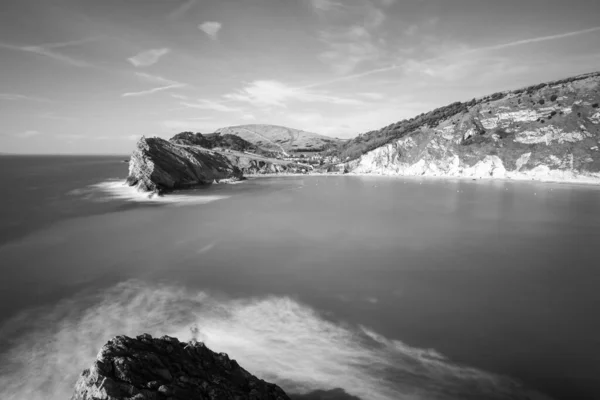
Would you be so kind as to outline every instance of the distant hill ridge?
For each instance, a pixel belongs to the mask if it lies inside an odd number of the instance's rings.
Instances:
[[[216,130],[216,133],[235,135],[266,150],[280,153],[303,152],[318,152],[333,148],[344,141],[342,140],[310,132],[276,125],[255,124],[245,125],[227,127]]]
[[[200,146],[207,149],[213,149],[217,148],[234,150],[241,152],[250,152],[268,157],[276,157],[278,153],[266,150],[236,135],[230,134],[222,134],[218,132],[217,133],[207,134],[187,132],[183,132],[173,136],[170,140],[172,143],[185,145]]]

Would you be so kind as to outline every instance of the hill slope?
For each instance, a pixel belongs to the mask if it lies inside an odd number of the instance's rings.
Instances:
[[[347,161],[342,167],[352,172],[409,175],[491,177],[568,181],[591,181],[600,183],[600,73],[594,73],[507,92],[503,92],[465,103],[456,103],[357,137],[341,147],[340,156]]]
[[[215,133],[211,134],[206,134],[187,132],[182,132],[172,137],[169,141],[175,144],[193,146],[199,146],[208,149],[228,149],[241,152],[249,152],[261,155],[267,157],[276,157],[278,153],[274,152],[268,151],[236,135]]]
[[[271,125],[256,124],[227,127],[218,129],[216,133],[236,135],[249,142],[266,150],[281,153],[286,153],[302,151],[323,151],[333,146],[337,146],[342,140],[313,133],[281,126]]]

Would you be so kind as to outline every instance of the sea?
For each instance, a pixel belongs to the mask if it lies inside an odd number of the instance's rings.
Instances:
[[[0,400],[69,399],[79,374],[92,363],[101,346],[116,335],[176,336],[183,341],[197,339],[216,352],[225,352],[258,377],[278,384],[294,399],[346,400],[529,399],[600,399],[600,188],[593,186],[511,181],[355,176],[297,176],[252,178],[236,184],[219,183],[151,198],[124,185],[128,167],[123,156],[1,156],[0,169]]]

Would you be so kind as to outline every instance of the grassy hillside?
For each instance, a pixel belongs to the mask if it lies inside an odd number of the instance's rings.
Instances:
[[[484,178],[532,179],[537,180],[600,183],[600,73],[593,73],[506,92],[501,92],[465,103],[456,103],[357,137],[342,147],[341,153],[345,161],[344,170],[365,173],[417,176],[442,176]]]
[[[215,133],[211,134],[206,134],[187,132],[183,132],[173,136],[169,141],[176,144],[187,145],[200,146],[207,149],[228,149],[241,152],[248,152],[268,157],[275,157],[279,153],[266,150],[236,135]]]
[[[551,82],[539,84],[516,90],[500,92],[478,99],[474,99],[468,102],[457,102],[414,117],[391,124],[381,129],[360,134],[355,138],[340,145],[335,152],[340,159],[348,161],[353,160],[370,151],[420,130],[434,128],[442,122],[459,115],[464,114],[476,109],[497,103],[501,100],[508,98],[515,99],[515,104],[523,108],[527,105],[533,107],[537,105],[532,99],[540,102],[537,106],[543,106],[545,102],[551,103],[553,94],[551,88],[558,87],[589,78],[600,77],[600,71]],[[485,128],[478,126],[479,133],[484,133]],[[499,103],[499,107],[508,107]]]
[[[342,142],[341,140],[313,133],[281,126],[271,125],[254,124],[221,128],[215,132],[223,134],[233,134],[264,149],[275,152],[283,153],[302,152],[320,152],[335,147]]]

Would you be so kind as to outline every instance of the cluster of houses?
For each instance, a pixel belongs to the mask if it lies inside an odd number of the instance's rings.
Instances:
[[[305,163],[313,165],[322,165],[338,163],[341,162],[339,158],[335,156],[327,155],[325,156],[319,153],[293,153],[288,155],[281,158],[282,160],[300,163]]]

